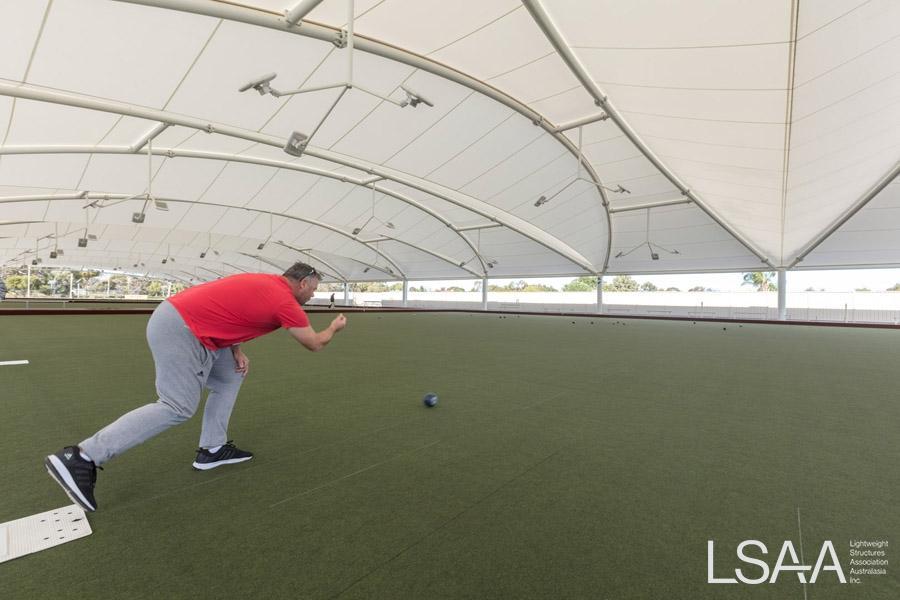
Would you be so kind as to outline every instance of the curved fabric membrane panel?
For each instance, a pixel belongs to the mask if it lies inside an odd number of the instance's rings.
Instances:
[[[900,182],[896,181],[888,185],[870,202],[816,248],[797,266],[801,268],[812,268],[835,267],[855,268],[861,265],[877,264],[896,267],[900,266],[900,237],[896,233],[900,227]]]
[[[356,1],[352,55],[347,45],[347,1],[324,0],[298,25],[287,25],[280,0],[250,0],[239,5],[205,0],[59,0],[5,4],[0,9],[0,32],[9,47],[0,58],[0,262],[14,264],[45,252],[48,242],[65,246],[66,261],[93,261],[93,266],[153,265],[154,273],[199,279],[256,268],[274,272],[296,260],[310,260],[336,281],[755,269],[765,267],[895,264],[899,223],[892,216],[895,185],[887,185],[900,153],[900,74],[896,72],[898,5],[887,0],[843,4],[801,3],[799,13],[784,2],[687,4],[596,1],[449,3],[434,0]],[[85,234],[97,235],[84,249],[75,242]],[[299,131],[289,154],[282,148]]]

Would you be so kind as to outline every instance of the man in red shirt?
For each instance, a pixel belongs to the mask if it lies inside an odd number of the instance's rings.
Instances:
[[[239,274],[189,288],[161,303],[148,321],[147,338],[155,364],[158,401],[133,410],[77,445],[66,447],[44,459],[47,470],[73,500],[87,511],[95,511],[97,507],[93,492],[99,465],[194,415],[199,405],[203,388],[210,390],[204,410],[199,449],[192,467],[203,470],[250,460],[253,454],[239,449],[227,439],[227,425],[242,382],[249,370],[249,361],[239,344],[284,327],[302,345],[312,351],[320,351],[347,323],[342,313],[324,330],[315,332],[301,306],[312,298],[321,278],[314,268],[304,263],[296,263],[282,275],[262,274]]]

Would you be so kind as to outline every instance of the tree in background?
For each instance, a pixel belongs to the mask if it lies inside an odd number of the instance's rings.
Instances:
[[[383,282],[359,282],[350,284],[350,290],[354,292],[368,292],[379,293],[391,291],[402,291],[402,283],[398,283],[390,285]]]
[[[619,275],[614,277],[612,281],[603,285],[603,291],[618,292],[633,292],[638,291],[641,287],[635,279],[628,275]],[[594,291],[597,289],[597,278],[594,276],[582,276],[564,285],[562,291],[571,292]]]
[[[658,287],[654,284],[648,281],[641,284],[640,289],[641,291],[652,292],[658,291]]]
[[[561,291],[569,292],[595,291],[597,287],[597,278],[593,276],[582,276],[564,285]]]
[[[776,275],[776,272],[752,272],[752,273],[743,273],[743,281],[742,285],[752,285],[756,287],[757,291],[763,292],[772,291],[777,291],[777,285],[773,281]]]
[[[893,287],[887,289],[886,291],[900,291],[900,283],[896,283]]]
[[[639,291],[639,285],[635,279],[628,275],[619,275],[614,277],[614,278],[610,284],[605,284],[603,288],[604,291],[618,292],[634,292]]]
[[[316,290],[326,292],[343,292],[343,283],[320,283]]]
[[[70,284],[74,284],[76,296],[106,297],[108,288],[110,296],[143,295],[160,298],[165,297],[171,286],[171,293],[174,294],[188,287],[183,283],[153,278],[148,276],[130,275],[119,273],[105,273],[95,270],[71,270],[59,268],[32,268],[31,277],[31,296],[69,297],[70,293]],[[25,297],[28,287],[27,268],[14,268],[5,278],[10,292],[20,297]]]
[[[494,285],[489,285],[488,290],[495,292],[555,292],[557,290],[551,286],[543,284],[530,284],[523,280],[520,280],[511,282],[504,286]]]

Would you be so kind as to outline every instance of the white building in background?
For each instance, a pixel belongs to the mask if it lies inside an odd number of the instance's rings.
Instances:
[[[778,320],[777,292],[603,292],[602,313],[619,315],[767,320]],[[788,292],[787,296],[788,320],[900,323],[900,292]],[[586,292],[489,292],[488,309],[501,311],[597,313],[596,292]],[[414,308],[481,310],[481,292],[409,292],[407,307]],[[350,303],[354,306],[387,307],[402,307],[402,291],[377,293],[351,293]],[[330,293],[320,292],[314,297],[317,304],[327,303]]]

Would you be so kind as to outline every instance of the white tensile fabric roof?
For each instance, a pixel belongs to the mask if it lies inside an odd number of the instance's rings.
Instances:
[[[900,266],[900,185],[896,181],[900,151],[900,3],[893,0],[681,0],[478,0],[356,0],[351,32],[347,0],[324,0],[295,25],[285,18],[294,0],[0,0],[0,264],[42,263],[151,273],[191,281],[244,271],[278,272],[298,259],[313,263],[332,280],[386,280]],[[352,84],[279,97],[238,88],[272,72],[276,91]],[[300,157],[282,150],[294,130],[311,137]]]

